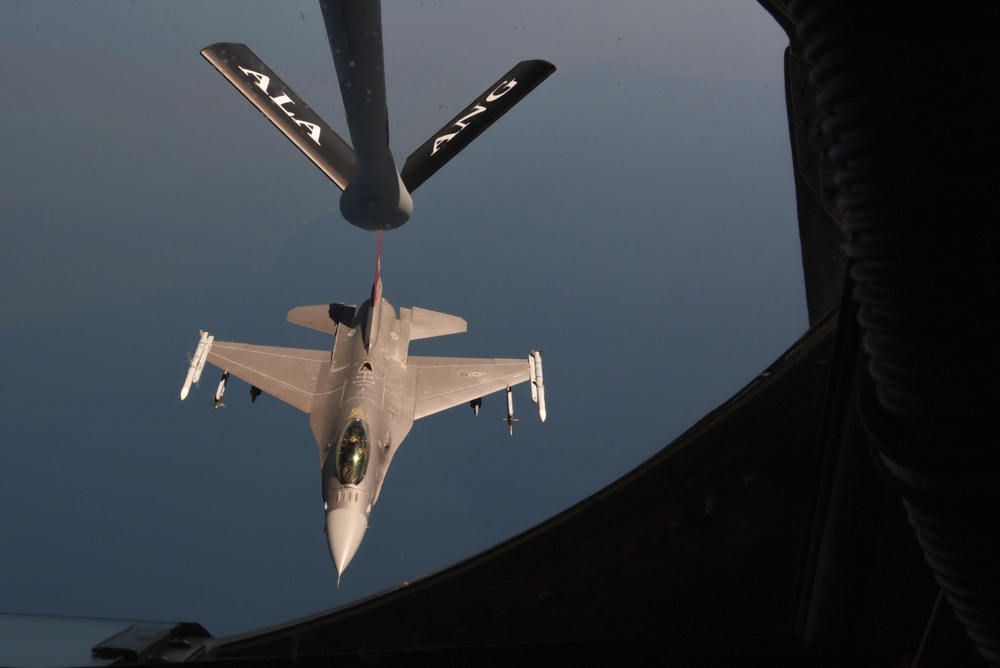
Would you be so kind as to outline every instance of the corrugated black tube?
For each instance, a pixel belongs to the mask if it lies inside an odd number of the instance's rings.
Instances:
[[[998,273],[1000,262],[1000,8],[997,3],[855,2],[793,2],[792,6],[817,91],[817,103],[827,115],[823,130],[828,134],[849,242],[846,250],[873,388],[861,404],[878,463],[898,488],[926,559],[955,611],[986,661],[1000,666],[1000,521],[994,509],[1000,508],[1000,343]]]

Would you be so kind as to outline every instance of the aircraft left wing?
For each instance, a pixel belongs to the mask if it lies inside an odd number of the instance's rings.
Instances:
[[[241,343],[214,341],[208,352],[207,361],[271,395],[308,414],[316,391],[317,381],[324,366],[330,362],[330,352],[324,351],[263,346]]]
[[[528,359],[477,359],[409,356],[408,369],[415,374],[415,386],[416,390],[414,419],[418,419],[505,389],[510,386],[529,380],[530,372]]]

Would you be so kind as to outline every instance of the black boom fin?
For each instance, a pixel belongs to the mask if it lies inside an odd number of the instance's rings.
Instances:
[[[519,63],[419,148],[410,155],[404,165],[400,175],[406,189],[411,193],[551,74],[556,68],[553,64],[543,60],[527,60]]]
[[[342,190],[346,187],[354,170],[355,156],[353,149],[335,132],[243,43],[217,43],[202,49],[201,54]]]

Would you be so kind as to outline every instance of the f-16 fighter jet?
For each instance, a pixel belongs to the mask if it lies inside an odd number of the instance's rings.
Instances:
[[[345,219],[363,229],[379,231],[398,227],[408,221],[413,209],[411,193],[556,69],[552,64],[538,59],[520,62],[406,159],[401,172],[397,170],[389,145],[380,1],[376,0],[321,0],[320,4],[339,81],[353,148],[346,143],[244,44],[220,43],[204,48],[201,53],[213,65],[341,189],[340,209]]]
[[[336,336],[332,351],[281,348],[220,341],[203,331],[181,392],[183,400],[208,362],[224,370],[213,400],[219,407],[230,375],[251,383],[253,399],[263,391],[307,413],[319,451],[327,540],[339,578],[358,550],[390,463],[415,420],[467,402],[477,413],[484,395],[507,389],[508,422],[512,431],[514,419],[510,387],[528,380],[542,420],[546,417],[544,385],[539,351],[521,359],[476,359],[410,356],[408,350],[410,341],[467,331],[465,319],[416,307],[396,310],[383,296],[378,269],[370,298],[358,308],[340,303],[298,307],[288,312],[288,321]]]

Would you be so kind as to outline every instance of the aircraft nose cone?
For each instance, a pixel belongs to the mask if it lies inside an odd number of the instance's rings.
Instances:
[[[367,527],[367,519],[360,511],[350,508],[337,508],[328,513],[326,519],[326,531],[332,557],[338,573],[338,584],[341,575],[348,565],[359,548]]]

